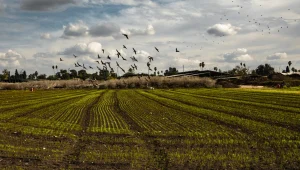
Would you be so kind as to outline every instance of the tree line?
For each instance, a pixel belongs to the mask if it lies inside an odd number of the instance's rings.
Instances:
[[[99,70],[99,72],[91,73],[87,73],[84,69],[79,71],[72,69],[64,70],[66,69],[60,69],[58,72],[58,68],[53,66],[54,74],[48,76],[45,74],[40,74],[36,71],[28,75],[25,70],[19,71],[16,69],[14,74],[9,71],[5,68],[0,75],[0,81],[5,82],[24,82],[30,80],[61,80],[80,79],[84,80],[88,79],[97,80],[105,80],[114,79],[118,78],[116,73],[106,70]],[[269,64],[261,64],[255,69],[251,71],[249,69],[246,65],[246,63],[241,63],[230,70],[222,72],[221,70],[216,67],[213,68],[213,70],[218,72],[227,73],[231,75],[249,75],[247,74],[266,76],[275,73],[275,69]],[[166,76],[175,75],[179,72],[176,67],[170,67],[164,71],[158,71],[155,66],[153,73],[143,74],[139,75],[162,76]],[[292,63],[290,60],[284,71],[282,69],[282,73],[298,72],[298,70],[293,67],[291,67]],[[136,76],[135,69],[130,68],[123,76],[124,77]],[[205,66],[205,62],[200,62],[199,67],[203,70]]]

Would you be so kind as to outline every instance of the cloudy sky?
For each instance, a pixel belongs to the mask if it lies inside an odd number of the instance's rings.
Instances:
[[[224,71],[237,65],[241,62],[245,63],[251,69],[255,69],[259,64],[270,63],[277,70],[285,68],[289,59],[295,68],[300,69],[300,0],[294,0],[194,0],[0,0],[0,70],[7,69],[12,71],[16,69],[24,69],[29,73],[36,71],[49,75],[53,74],[52,65],[56,65],[61,69],[73,69],[75,62],[83,63],[87,66],[93,66],[94,70],[88,69],[90,73],[95,72],[96,65],[97,55],[101,56],[103,61],[108,61],[107,54],[112,58],[111,64],[116,70],[116,60],[126,71],[133,63],[129,57],[134,55],[138,60],[138,72],[147,72],[147,66],[148,56],[152,56],[154,60],[151,64],[152,68],[156,66],[159,70],[164,70],[170,67],[176,67],[181,71],[184,64],[185,70],[199,69],[199,62],[205,61],[207,70],[217,67]],[[123,61],[115,56],[117,48],[128,61]],[[125,38],[122,33],[129,34],[129,39]],[[132,48],[138,50],[135,56]],[[180,53],[174,52],[177,47]],[[159,48],[159,52],[155,51],[155,47]],[[74,59],[73,54],[79,56]],[[104,48],[106,53],[101,53]]]

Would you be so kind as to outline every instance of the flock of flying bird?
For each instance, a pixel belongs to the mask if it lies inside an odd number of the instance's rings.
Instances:
[[[102,69],[98,66],[96,66],[99,71],[107,70],[108,71],[110,68],[110,72],[114,72],[114,70],[111,66],[111,58],[108,54],[107,59],[108,61],[104,62],[100,59],[103,58],[98,54],[98,58],[100,61],[98,60],[94,61],[98,63],[98,65],[102,65]],[[81,63],[77,62],[73,64],[76,66],[74,67],[81,67],[86,70],[89,68],[90,69],[95,69],[91,66],[90,65],[88,68],[83,64],[85,63],[79,64]],[[148,57],[149,61],[147,62],[147,66],[149,71],[153,71],[151,68],[151,63],[154,59],[153,57],[149,56]],[[116,54],[119,60],[121,56],[121,58],[122,60],[127,61],[127,59],[120,53],[118,49],[116,49]],[[131,69],[133,70],[137,70],[138,68],[136,64],[134,63],[131,65]],[[119,68],[125,73],[126,73],[124,69],[122,68],[118,62],[117,60],[116,63],[117,68]],[[137,58],[134,56],[133,56],[129,58],[133,61],[132,62],[138,62]],[[135,55],[137,54],[137,50],[134,48],[132,48],[133,51]],[[126,34],[121,34],[123,35],[127,38],[125,39],[129,39],[129,36]],[[159,49],[156,47],[154,47],[157,52],[159,52]],[[127,48],[124,44],[122,48],[127,49]],[[175,52],[180,52],[176,47]],[[77,56],[74,54],[73,53],[74,58],[75,58],[79,57]],[[103,54],[105,53],[105,49],[102,49]],[[61,57],[60,60],[60,61],[64,61]],[[150,79],[150,77],[148,74],[148,78]],[[139,78],[142,76],[138,76]],[[109,66],[109,69],[108,68]]]
[[[261,30],[263,36],[264,31],[271,35],[271,28],[269,24],[265,24],[264,22],[260,22],[258,18],[254,18],[250,19],[250,15],[244,15],[249,19],[249,23],[255,24],[255,25],[259,27],[263,27],[265,26],[268,30],[266,31],[262,28]],[[111,66],[111,58],[108,54],[107,59],[110,61],[104,62],[102,61],[100,56],[98,53],[98,59],[100,59],[100,61],[96,60],[95,62],[99,63],[98,64],[103,66],[102,70],[98,65],[97,68],[99,71],[106,70],[110,69],[111,72],[114,72],[114,70]],[[132,60],[133,64],[130,65],[133,70],[137,70],[138,68],[136,64],[133,62],[138,62],[137,57],[133,56],[129,58]],[[149,56],[148,56],[149,61],[147,63],[148,71],[152,71],[151,67],[151,63],[154,59],[153,57]],[[117,50],[116,49],[116,54],[119,60],[120,56],[122,60],[127,61],[127,59]],[[243,6],[239,5],[235,6],[240,9],[240,11],[238,11],[238,15],[242,16],[243,11],[242,13]],[[82,67],[83,69],[87,69],[83,63],[81,64],[77,62],[76,61],[75,66],[76,67]],[[221,20],[225,20],[229,21],[229,19],[228,15],[224,14],[220,19]],[[120,68],[125,74],[125,71],[120,65],[117,60],[116,63],[117,68]],[[284,26],[282,26],[276,31],[280,33],[280,29],[286,28],[290,28],[289,27],[288,25]],[[123,33],[122,35],[128,39],[130,39],[128,35]],[[136,48],[132,48],[135,55],[137,54]],[[154,47],[157,52],[160,52],[158,48]],[[286,20],[282,17],[279,18],[283,21],[285,21]],[[123,48],[127,50],[127,46],[123,45]],[[88,69],[93,69],[93,67],[89,65]],[[180,52],[176,47],[175,52]],[[105,52],[104,48],[102,49],[103,55]],[[225,37],[225,33],[224,35],[218,36],[219,37]],[[263,14],[259,14],[261,18],[262,16],[263,18]],[[295,22],[299,20],[297,19],[293,19]],[[256,31],[260,31],[257,27]],[[77,58],[77,56],[73,54],[74,57]],[[60,61],[63,61],[62,57],[61,59],[60,57]],[[288,9],[289,12],[292,9]],[[204,37],[206,41],[208,39]],[[148,74],[148,78],[150,79],[150,77]],[[202,47],[199,49],[202,50]],[[215,43],[215,41],[212,42]],[[233,0],[232,3],[234,2]],[[260,7],[262,6],[261,4]]]

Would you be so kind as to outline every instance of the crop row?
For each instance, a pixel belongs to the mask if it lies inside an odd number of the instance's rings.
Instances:
[[[9,93],[1,91],[0,100],[0,108],[6,107],[9,106],[13,106],[17,107],[19,105],[23,105],[29,102],[29,103],[36,102],[40,102],[40,101],[53,99],[66,97],[78,94],[82,94],[84,92],[81,90],[76,90],[72,91],[36,91],[32,92],[28,91],[13,91]]]
[[[137,92],[154,100],[164,104],[169,107],[183,111],[186,111],[190,113],[195,116],[198,116],[202,118],[207,118],[208,120],[218,122],[227,126],[236,127],[237,129],[244,130],[244,132],[266,139],[295,139],[299,140],[300,138],[299,133],[283,128],[274,126],[260,122],[224,113],[220,112],[191,105],[187,104],[188,101],[184,101],[186,100],[181,98],[183,97],[178,95],[176,99],[171,99],[156,95],[157,92],[149,92],[138,90]]]
[[[79,131],[83,129],[81,125],[86,106],[88,105],[98,96],[100,92],[92,92],[79,97],[70,100],[53,105],[44,108],[33,112],[25,116],[18,118],[15,122],[29,126],[34,126],[38,127],[45,128],[55,129],[63,131]]]
[[[118,91],[118,97],[120,104],[121,109],[125,111],[135,122],[147,132],[157,135],[167,134],[172,136],[181,135],[186,135],[197,134],[197,136],[201,136],[201,134],[209,134],[217,138],[238,137],[243,134],[234,132],[229,128],[209,121],[205,119],[192,115],[182,110],[175,109],[162,105],[158,102],[149,99],[133,91]]]
[[[300,129],[300,114],[293,112],[289,112],[276,109],[271,109],[267,107],[263,107],[263,103],[260,107],[250,104],[246,103],[242,103],[239,101],[233,101],[229,99],[228,101],[224,99],[221,100],[217,98],[211,98],[203,97],[200,95],[196,95],[188,93],[177,92],[169,91],[156,91],[152,93],[154,94],[182,102],[196,106],[202,108],[208,109],[233,115],[267,123],[278,125],[285,127],[290,127],[296,129],[294,130]]]
[[[116,110],[115,108],[116,102],[114,98],[115,91],[111,90],[110,90],[102,96],[98,103],[96,103],[96,105],[92,107],[91,112],[89,131],[91,132],[102,133],[130,133],[129,127]]]
[[[262,90],[260,92],[253,90],[247,90],[225,89],[192,89],[186,90],[181,89],[177,90],[173,90],[175,91],[179,91],[185,93],[190,93],[200,95],[206,97],[215,97],[229,99],[239,100],[252,102],[257,103],[273,104],[274,105],[286,106],[295,108],[299,108],[300,107],[298,103],[300,99],[300,95],[298,95],[280,92],[267,93]]]

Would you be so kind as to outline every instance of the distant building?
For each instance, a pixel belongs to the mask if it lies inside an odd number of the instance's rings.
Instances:
[[[176,77],[189,76],[206,77],[218,78],[219,77],[228,77],[229,75],[228,73],[224,73],[210,70],[198,71],[200,70],[192,70],[194,71],[179,72],[179,73],[175,75],[167,76],[165,77]]]

